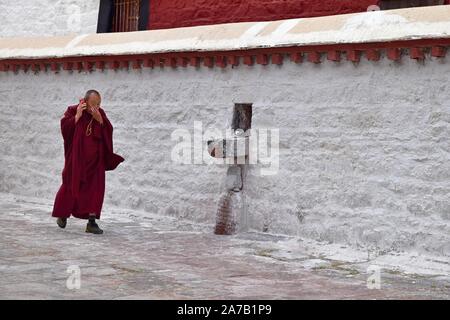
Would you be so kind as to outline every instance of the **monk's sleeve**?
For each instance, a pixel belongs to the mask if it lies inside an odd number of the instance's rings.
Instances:
[[[105,167],[106,171],[114,170],[120,163],[124,161],[124,158],[117,154],[113,153],[113,127],[106,115],[106,113],[102,110],[100,110],[103,120],[102,130],[103,140],[105,143],[106,150],[105,159]]]
[[[76,109],[73,107],[68,107],[62,118],[60,122],[61,124],[61,131],[64,141],[65,152],[67,153],[68,149],[72,143],[75,130],[75,121]]]

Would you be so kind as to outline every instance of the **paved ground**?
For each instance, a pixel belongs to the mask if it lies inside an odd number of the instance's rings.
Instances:
[[[60,230],[49,216],[50,203],[2,195],[0,199],[0,298],[7,299],[271,299],[450,299],[450,283],[446,278],[403,274],[392,270],[385,270],[381,273],[382,289],[368,290],[366,283],[368,275],[362,265],[311,256],[300,240],[294,251],[280,244],[293,242],[292,238],[279,237],[271,235],[250,233],[229,237],[212,235],[210,227],[187,224],[179,220],[155,216],[145,218],[106,212],[100,225],[105,229],[105,235],[97,236],[84,233],[84,222],[71,219],[66,230]],[[80,289],[68,289],[66,283],[69,276],[67,269],[71,266],[79,266],[81,273]]]

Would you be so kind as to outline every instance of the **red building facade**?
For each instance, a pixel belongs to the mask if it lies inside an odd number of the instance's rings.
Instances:
[[[149,29],[156,29],[202,25],[233,22],[250,21],[263,21],[339,14],[366,11],[368,6],[375,3],[379,0],[297,0],[229,0],[225,1],[211,0],[154,0],[150,2],[150,8]]]
[[[312,17],[351,13],[367,11],[367,8],[371,5],[378,4],[379,0],[225,0],[151,0],[150,6],[149,29],[158,29],[235,22],[252,21],[267,21],[293,18]],[[445,3],[450,3],[450,0],[445,0]]]

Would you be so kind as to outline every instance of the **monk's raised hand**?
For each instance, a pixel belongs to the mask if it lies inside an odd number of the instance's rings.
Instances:
[[[82,115],[83,111],[87,109],[87,105],[84,99],[80,99],[79,105],[77,106],[77,110],[75,118],[75,123],[78,122],[79,119]]]
[[[85,110],[87,109],[87,103],[83,100],[85,99],[80,99],[77,109],[77,112],[81,113]]]

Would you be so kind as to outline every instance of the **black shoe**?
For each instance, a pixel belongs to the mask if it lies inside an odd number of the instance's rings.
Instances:
[[[86,232],[88,233],[97,234],[103,234],[103,230],[99,228],[98,224],[95,222],[89,221],[87,224],[86,228]]]
[[[66,227],[67,223],[67,218],[57,218],[57,220],[56,221],[58,226],[63,229]]]

